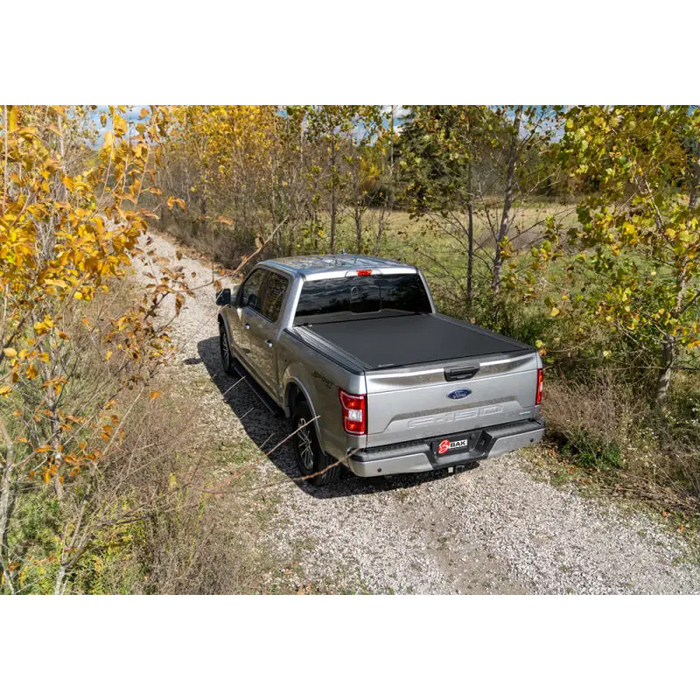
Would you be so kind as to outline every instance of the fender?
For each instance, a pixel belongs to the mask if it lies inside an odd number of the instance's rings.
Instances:
[[[223,309],[220,309],[217,314],[218,322],[223,324],[225,328],[227,334],[230,340],[231,335],[228,320],[226,315]]]
[[[295,385],[303,394],[313,416],[318,415],[315,408],[309,392],[307,388],[304,384],[298,377],[288,374],[285,380],[283,399],[283,406],[285,414],[288,418],[291,418],[291,410],[288,403],[288,393],[292,385]],[[320,418],[313,422],[317,438],[323,450],[324,442],[321,433],[319,424]]]

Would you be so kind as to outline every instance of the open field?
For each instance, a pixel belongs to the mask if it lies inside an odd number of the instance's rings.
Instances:
[[[396,210],[387,213],[385,217],[384,230],[378,252],[380,256],[418,264],[424,269],[439,275],[445,272],[456,275],[466,275],[466,258],[468,247],[467,234],[460,226],[466,227],[466,216],[455,212],[449,220],[436,215],[416,217],[405,211]],[[534,202],[516,206],[513,211],[512,238],[515,250],[527,247],[543,233],[546,220],[551,217],[563,225],[572,225],[575,221],[575,205]],[[486,213],[476,210],[474,220],[475,248],[492,252],[494,244],[492,227],[497,225],[501,213],[495,203]],[[357,250],[355,222],[347,213],[340,218],[337,230],[336,250],[351,253]],[[363,222],[363,253],[375,253],[380,210],[371,209],[366,212]],[[324,239],[328,247],[328,222],[325,220]]]

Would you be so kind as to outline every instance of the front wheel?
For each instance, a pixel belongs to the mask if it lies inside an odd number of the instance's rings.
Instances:
[[[313,417],[307,403],[303,401],[298,403],[292,416],[292,425],[294,432],[293,441],[296,458],[300,470],[305,479],[315,486],[324,486],[336,482],[341,476],[342,464],[331,465],[332,461],[321,449],[313,422]]]

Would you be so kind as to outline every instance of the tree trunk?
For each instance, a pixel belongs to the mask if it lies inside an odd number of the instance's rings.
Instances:
[[[661,367],[657,379],[655,398],[655,404],[657,408],[661,407],[666,400],[671,379],[673,366],[675,362],[677,351],[677,340],[676,336],[666,334],[663,341]],[[681,268],[678,274],[677,281],[677,290],[676,298],[673,310],[673,316],[677,318],[683,313],[683,305],[687,284],[686,273],[687,275],[688,258],[682,260]]]
[[[334,183],[331,190],[331,221],[330,223],[331,227],[330,234],[330,253],[334,255],[335,249],[335,243],[336,221],[336,208],[335,187]]]
[[[62,459],[61,442],[60,438],[61,430],[61,423],[58,411],[58,398],[56,394],[55,389],[51,384],[51,375],[48,364],[41,364],[41,374],[47,386],[47,416],[49,420],[51,433],[50,443],[53,448],[56,462],[57,470],[52,480],[54,491],[59,504],[63,499],[64,490],[62,485],[60,472]],[[47,336],[43,336],[41,344],[42,349],[48,354],[51,350],[50,346],[46,340]]]
[[[318,219],[316,212],[314,212],[313,219],[313,249],[315,254],[318,253],[319,232]]]
[[[675,359],[675,337],[667,336],[663,343],[662,358],[662,366],[658,375],[656,388],[655,403],[658,409],[666,401],[672,374],[672,370]]]
[[[336,219],[336,174],[335,170],[336,160],[335,142],[331,142],[331,147],[331,186],[330,233],[330,253],[334,255],[335,249]]]
[[[700,188],[700,153],[698,153],[692,168],[693,175],[689,195],[689,207],[691,214],[697,205],[698,201],[698,192]]]
[[[205,196],[200,196],[200,207],[202,219],[201,222],[201,230],[204,235],[207,231],[207,204]]]
[[[513,125],[513,129],[508,157],[503,210],[495,248],[492,284],[493,306],[493,323],[497,324],[500,307],[500,302],[499,298],[501,282],[502,264],[502,253],[501,246],[508,233],[510,222],[510,216],[515,187],[515,170],[517,159],[517,151],[521,121],[522,121],[523,106],[519,105],[516,109]]]
[[[384,221],[387,207],[386,202],[380,214],[378,225],[377,234],[375,244],[375,248],[374,252],[375,256],[380,256],[381,241],[383,233],[384,227]]]
[[[0,417],[0,432],[5,443],[5,452],[4,463],[1,467],[0,480],[0,566],[7,585],[11,592],[14,592],[11,572],[7,566],[9,553],[7,547],[10,512],[10,496],[12,488],[12,474],[14,467],[14,460],[13,443],[4,423]]]
[[[64,591],[64,581],[66,572],[63,564],[61,564],[57,573],[55,581],[54,590],[54,595],[61,595]]]
[[[395,107],[397,106],[392,105],[391,113],[390,126],[389,164],[389,186],[390,190],[389,195],[385,199],[380,216],[375,246],[375,255],[380,255],[381,241],[384,229],[385,216],[388,210],[393,211],[394,193],[394,129]]]
[[[356,172],[353,175],[354,203],[354,215],[356,231],[356,244],[357,254],[360,255],[362,251],[362,213],[360,204],[358,176]]]
[[[468,253],[467,282],[466,297],[467,313],[470,317],[472,311],[473,299],[473,273],[474,251],[474,233],[473,210],[472,187],[472,166],[470,162],[468,166],[468,176],[467,185],[468,189],[467,198],[468,222]]]
[[[9,152],[8,143],[9,126],[8,119],[8,112],[7,105],[3,105],[4,116],[3,117],[4,143],[4,157],[3,180],[3,189],[2,206],[0,210],[4,215],[5,210],[6,200],[8,190],[8,178],[9,174],[8,163],[8,156]]]

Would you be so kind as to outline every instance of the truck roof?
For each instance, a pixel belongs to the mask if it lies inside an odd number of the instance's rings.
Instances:
[[[393,260],[383,259],[378,257],[350,254],[337,254],[333,255],[309,255],[289,257],[266,260],[261,264],[308,278],[312,276],[319,277],[343,276],[348,272],[359,270],[369,269],[374,272],[409,273],[416,273],[417,269],[413,266]]]

